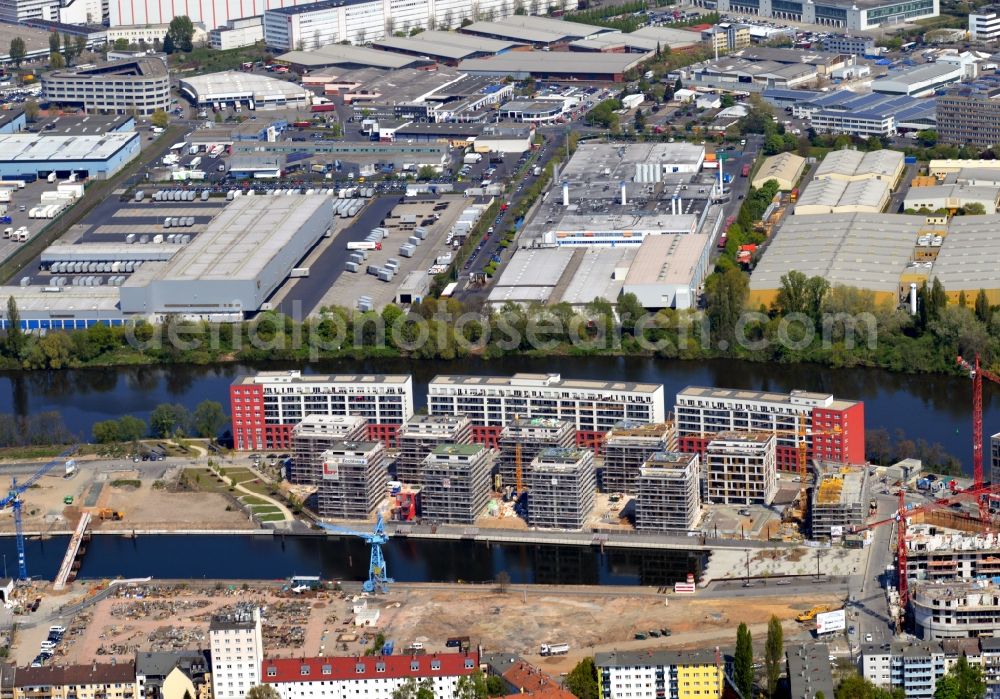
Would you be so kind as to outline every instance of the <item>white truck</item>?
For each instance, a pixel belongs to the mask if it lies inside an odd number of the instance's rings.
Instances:
[[[464,164],[474,164],[479,163],[482,159],[482,154],[473,152],[465,154],[463,161]]]
[[[541,644],[540,649],[540,655],[543,656],[562,655],[568,653],[569,647],[568,643],[555,643],[553,644]]]
[[[382,244],[378,242],[366,241],[347,242],[347,250],[382,250]]]

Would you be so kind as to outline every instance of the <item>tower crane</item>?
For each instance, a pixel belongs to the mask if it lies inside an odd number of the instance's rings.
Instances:
[[[22,503],[21,494],[32,486],[54,467],[76,451],[75,445],[64,451],[57,457],[44,464],[41,468],[20,484],[13,478],[7,494],[0,502],[0,509],[6,508],[9,504],[12,508],[16,532],[16,540],[18,559],[18,580],[27,580],[28,576],[22,522]]]
[[[984,485],[983,460],[983,422],[982,399],[982,381],[984,377],[995,383],[1000,384],[1000,377],[981,367],[979,354],[977,352],[973,364],[961,357],[957,357],[957,364],[968,372],[973,381],[973,490],[982,490]],[[989,507],[988,498],[983,497],[978,500],[980,519],[985,522],[989,522]]]
[[[346,528],[317,521],[316,524],[321,528],[331,533],[358,537],[363,539],[370,547],[370,562],[368,579],[363,583],[363,590],[368,593],[388,593],[389,584],[395,581],[388,577],[386,566],[381,547],[388,542],[389,536],[385,531],[382,514],[378,513],[375,529],[371,533],[360,532]]]

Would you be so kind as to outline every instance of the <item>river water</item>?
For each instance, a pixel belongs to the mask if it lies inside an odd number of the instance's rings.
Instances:
[[[702,362],[616,357],[560,357],[556,359],[513,357],[500,360],[421,361],[389,360],[319,362],[302,368],[306,373],[413,373],[417,408],[425,404],[427,382],[437,374],[454,373],[509,375],[516,372],[560,371],[565,378],[610,379],[664,383],[668,411],[677,392],[688,384],[786,392],[795,388],[832,393],[841,398],[865,401],[866,427],[905,431],[909,438],[939,442],[971,470],[971,381],[958,377],[898,374],[874,369],[832,369],[810,365],[773,365],[722,360]],[[0,374],[0,411],[25,415],[50,410],[60,411],[69,430],[86,438],[94,422],[129,414],[146,418],[156,403],[181,403],[190,409],[203,399],[219,400],[228,411],[228,387],[236,376],[254,371],[254,367],[239,365],[216,366],[163,366]],[[984,385],[984,420],[986,435],[1000,430],[1000,404],[996,385]],[[271,363],[256,368],[266,369],[295,368],[290,365]]]

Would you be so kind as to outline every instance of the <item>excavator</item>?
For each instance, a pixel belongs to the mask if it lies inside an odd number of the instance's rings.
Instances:
[[[124,512],[110,509],[111,508],[101,508],[96,513],[101,520],[122,521],[125,516]]]

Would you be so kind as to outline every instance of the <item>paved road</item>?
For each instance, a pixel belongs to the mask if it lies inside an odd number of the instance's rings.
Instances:
[[[851,598],[848,608],[848,624],[856,627],[856,634],[848,636],[852,650],[856,651],[868,634],[872,635],[873,642],[886,642],[892,639],[894,634],[894,621],[890,619],[885,595],[886,567],[892,566],[894,559],[895,525],[884,525],[874,529],[866,568],[851,579]],[[877,521],[888,518],[896,511],[898,503],[895,497],[878,495]]]
[[[349,226],[336,233],[316,262],[310,265],[310,276],[298,279],[288,287],[284,297],[278,307],[281,312],[294,318],[304,318],[316,310],[325,294],[345,270],[344,266],[349,256],[346,246],[348,242],[363,241],[373,228],[378,227],[391,210],[402,198],[398,195],[379,196],[368,204]],[[351,299],[343,299],[342,304],[351,305]]]

